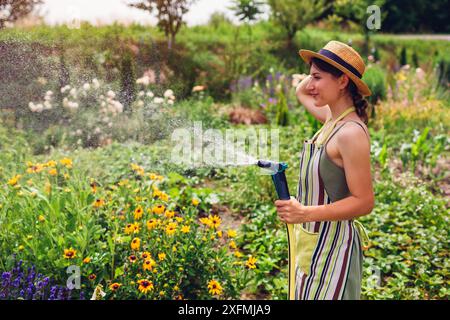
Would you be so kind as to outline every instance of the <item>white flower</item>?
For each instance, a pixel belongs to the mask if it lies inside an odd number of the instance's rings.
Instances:
[[[83,86],[83,89],[87,91],[88,90],[90,89],[90,84],[89,83],[85,83]]]
[[[101,107],[104,107],[102,108],[106,107],[106,102],[104,101],[101,102]]]
[[[69,101],[67,97],[66,96],[63,100],[63,107],[68,108],[69,106]]]
[[[68,105],[69,108],[72,109],[77,109],[79,108],[79,104],[75,102],[69,102]]]
[[[123,111],[123,106],[119,101],[115,101],[114,107],[115,105],[116,110],[118,113],[122,113]]]
[[[61,89],[61,93],[65,93],[68,89],[69,91],[71,87],[70,85],[67,85],[62,88]]]
[[[97,89],[100,87],[100,83],[99,83],[98,79],[95,78],[92,80],[93,86],[96,90]]]
[[[172,100],[168,100],[168,104],[171,105],[175,104],[174,103],[174,101]]]
[[[140,99],[137,103],[137,104],[139,107],[143,107],[144,106],[144,102],[141,100]]]
[[[116,95],[114,91],[110,90],[107,92],[107,96],[112,99],[114,99]]]
[[[110,129],[113,125],[113,123],[111,122],[110,123],[109,121],[108,126]]]
[[[83,135],[82,134],[82,130],[81,129],[77,129],[75,133],[77,136]]]
[[[96,127],[94,131],[95,134],[97,134],[101,133],[101,129],[98,127]]]
[[[44,110],[44,106],[43,105],[39,103],[40,104],[38,104],[34,106],[34,111],[32,112],[37,112],[39,113],[43,111]]]
[[[166,90],[164,94],[164,97],[167,98],[168,98],[174,95],[174,92],[173,91],[169,89],[170,90]]]
[[[45,95],[48,96],[52,96],[53,94],[53,92],[49,90],[50,91],[47,91]]]
[[[154,96],[153,92],[149,91],[148,90],[146,94],[147,96],[148,97],[153,98]]]
[[[52,105],[49,101],[45,101],[44,104],[44,109],[47,110],[52,109]]]
[[[100,95],[99,98],[103,100],[104,98],[105,100],[105,96],[104,95]]]
[[[148,86],[150,83],[150,78],[148,76],[144,76],[141,78],[137,79],[136,83],[139,84],[143,84],[141,85]]]
[[[71,96],[76,97],[76,94],[77,92],[75,88],[72,88],[70,91],[70,95],[73,95]]]
[[[109,117],[104,117],[102,120],[102,122],[107,123],[110,121]]]
[[[144,91],[140,91],[138,95],[139,97],[143,97],[145,94],[145,92]]]
[[[155,97],[157,98],[154,98],[153,102],[156,104],[160,104],[164,103],[164,99],[159,97]]]

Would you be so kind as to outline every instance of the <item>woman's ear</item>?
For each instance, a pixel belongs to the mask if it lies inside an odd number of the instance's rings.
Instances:
[[[346,74],[342,74],[339,78],[338,80],[339,82],[339,89],[345,89],[348,85],[350,80],[348,76]]]

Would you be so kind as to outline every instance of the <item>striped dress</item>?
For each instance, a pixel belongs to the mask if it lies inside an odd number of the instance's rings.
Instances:
[[[311,222],[300,224],[288,225],[289,259],[289,299],[304,300],[325,300],[348,299],[354,300],[360,298],[362,271],[362,256],[361,234],[363,230],[359,224],[352,220],[334,221]],[[300,162],[300,173],[297,200],[306,206],[329,204],[333,202],[326,190],[320,174],[320,162],[324,148],[323,143],[313,141],[324,128],[323,126],[311,140],[304,141]],[[336,123],[355,109],[352,107],[343,112],[335,121],[327,132],[325,132],[321,141],[327,141]]]

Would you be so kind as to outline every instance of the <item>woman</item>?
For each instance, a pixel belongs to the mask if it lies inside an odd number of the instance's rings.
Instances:
[[[289,299],[359,299],[361,290],[362,266],[362,241],[367,238],[363,226],[352,219],[371,213],[374,206],[374,194],[372,185],[370,161],[370,140],[367,128],[368,117],[366,112],[367,102],[363,97],[371,94],[369,88],[361,79],[365,69],[364,62],[358,53],[346,44],[336,41],[330,41],[319,53],[301,49],[299,54],[310,66],[310,75],[301,82],[297,89],[297,97],[310,113],[325,125],[309,140],[304,140],[300,161],[300,173],[297,198],[275,201],[279,219],[288,224],[289,238]]]

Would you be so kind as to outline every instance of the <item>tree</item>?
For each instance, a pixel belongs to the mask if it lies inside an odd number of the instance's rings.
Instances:
[[[163,30],[168,40],[168,46],[170,50],[174,44],[176,36],[184,22],[183,17],[189,10],[190,6],[198,0],[145,0],[137,3],[131,3],[129,6],[147,11],[151,13],[155,13],[158,20],[158,27]]]
[[[35,6],[43,3],[43,0],[0,0],[0,29],[4,28],[7,23],[13,23],[19,19],[31,13],[35,7]]]
[[[296,33],[310,23],[320,18],[323,14],[330,6],[329,1],[325,0],[267,0],[272,12],[272,17],[277,24],[278,24],[286,31],[288,43],[288,48],[292,47],[292,43]]]
[[[251,26],[249,25],[252,21],[256,21],[259,15],[263,12],[261,8],[264,2],[256,0],[233,0],[233,6],[229,8],[233,11],[240,21],[244,21],[248,26],[249,38],[250,44],[252,36],[251,30]]]

